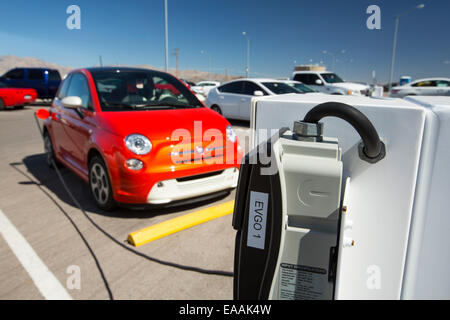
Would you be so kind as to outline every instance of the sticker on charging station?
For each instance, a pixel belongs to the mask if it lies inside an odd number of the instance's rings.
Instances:
[[[252,247],[258,249],[264,250],[265,245],[266,227],[267,215],[268,197],[268,193],[264,193],[252,191],[250,193],[250,208],[248,225],[248,229],[247,246]]]
[[[328,279],[326,270],[321,268],[282,263],[280,267],[280,271],[279,300],[316,300],[323,299],[327,286]]]

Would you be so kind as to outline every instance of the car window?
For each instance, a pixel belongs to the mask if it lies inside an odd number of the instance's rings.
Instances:
[[[64,80],[60,86],[57,95],[58,99],[62,99],[66,96],[67,90],[68,87],[70,82],[71,76],[72,75],[68,75]]]
[[[450,81],[440,80],[438,80],[437,83],[437,87],[450,87]]]
[[[67,90],[66,96],[76,96],[82,99],[82,106],[86,108],[89,108],[90,104],[90,93],[88,84],[85,76],[80,73],[74,73],[76,74],[72,74],[71,80],[69,86]]]
[[[307,74],[295,74],[294,79],[295,81],[304,82],[302,83],[307,83],[309,81],[308,76]]]
[[[340,83],[344,82],[340,77],[333,73],[322,73],[321,75],[326,82],[329,83]]]
[[[295,88],[290,86],[285,83],[281,82],[263,82],[262,84],[271,91],[276,94],[282,94],[295,93],[299,93],[300,91]]]
[[[243,86],[244,82],[242,81],[236,81],[220,86],[218,89],[220,92],[238,94],[242,94],[243,90]]]
[[[297,74],[294,76],[294,80],[297,81],[299,81],[305,84],[310,85],[318,85],[314,82],[319,79],[320,79],[318,75],[313,73],[312,74],[308,74],[304,73],[306,74]]]
[[[259,91],[263,92],[264,95],[268,95],[266,91],[258,85],[254,83],[249,81],[245,81],[244,83],[243,94],[250,95],[252,95],[253,96],[255,91]]]
[[[428,80],[424,81],[421,81],[416,83],[411,86],[415,87],[435,87],[436,85],[436,81]]]
[[[306,85],[302,83],[298,83],[290,82],[286,84],[288,85],[295,88],[300,91],[300,92],[305,93],[315,92],[316,91]]]
[[[204,107],[201,103],[181,81],[170,75],[162,72],[141,70],[96,70],[91,71],[97,90],[101,107],[103,111],[114,111],[133,110],[171,108]]]
[[[22,69],[15,69],[6,73],[4,77],[7,78],[16,80],[20,80],[24,78],[24,70]]]
[[[56,70],[50,70],[49,73],[48,80],[51,81],[57,81],[61,80],[61,78],[60,73]]]
[[[28,79],[31,80],[44,80],[44,71],[39,69],[28,69]]]
[[[7,86],[4,82],[0,82],[0,88],[7,88]]]

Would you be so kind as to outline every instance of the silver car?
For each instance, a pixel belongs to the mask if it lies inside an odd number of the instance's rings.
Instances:
[[[409,84],[398,86],[392,88],[390,94],[391,97],[395,97],[402,98],[406,96],[420,95],[425,96],[450,96],[450,79],[446,78],[428,78],[426,79],[417,80]]]

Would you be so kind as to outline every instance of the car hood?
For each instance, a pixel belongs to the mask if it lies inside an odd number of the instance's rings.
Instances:
[[[120,136],[125,137],[131,134],[143,134],[151,140],[170,140],[175,130],[180,129],[189,131],[191,137],[201,137],[209,129],[218,129],[225,135],[226,128],[229,124],[227,120],[217,113],[207,108],[203,108],[159,110],[154,110],[110,112],[101,112],[100,117],[101,125],[103,129]]]
[[[342,83],[330,84],[331,86],[344,89],[346,90],[359,91],[368,89],[368,86],[363,84],[348,82],[344,82]]]

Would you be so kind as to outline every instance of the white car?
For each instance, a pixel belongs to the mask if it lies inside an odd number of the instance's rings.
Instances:
[[[215,87],[220,85],[220,82],[214,81],[203,81],[199,82],[194,86],[191,87],[191,90],[195,92],[195,93],[202,94],[206,97],[211,89]]]
[[[390,94],[391,97],[397,97],[402,98],[406,96],[411,96],[418,95],[429,96],[433,95],[440,96],[450,96],[450,79],[446,78],[429,78],[425,79],[417,80],[411,83],[400,86],[392,87]]]
[[[301,93],[300,91],[280,80],[270,79],[242,79],[234,80],[213,88],[210,90],[205,103],[208,107],[227,118],[246,120],[250,120],[251,106],[251,101],[252,97],[256,96],[273,95],[295,93],[296,94]]]
[[[293,74],[292,79],[301,82],[315,90],[321,92],[337,95],[356,95],[363,96],[367,95],[370,91],[370,86],[358,83],[346,82],[334,73],[326,71],[295,71]]]

